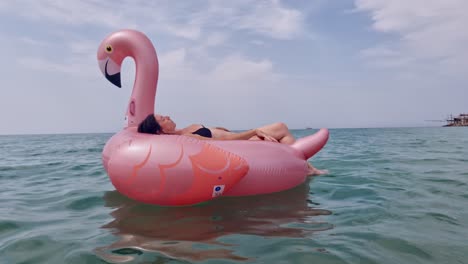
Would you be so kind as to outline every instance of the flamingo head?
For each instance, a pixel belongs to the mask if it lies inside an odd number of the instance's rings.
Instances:
[[[127,35],[128,35],[126,31],[120,31],[113,33],[106,37],[99,46],[97,53],[97,57],[101,71],[109,81],[120,88],[121,86],[121,79],[120,74],[122,61],[126,56],[130,55],[129,48],[128,50]]]

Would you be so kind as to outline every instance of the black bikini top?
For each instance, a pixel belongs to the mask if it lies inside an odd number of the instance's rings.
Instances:
[[[192,133],[192,134],[196,134],[201,136],[203,137],[212,138],[212,135],[211,130],[203,126],[201,126],[203,127],[199,129]]]

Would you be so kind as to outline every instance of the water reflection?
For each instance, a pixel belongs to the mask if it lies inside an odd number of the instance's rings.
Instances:
[[[233,251],[233,246],[218,241],[219,237],[235,234],[255,235],[265,237],[285,237],[292,238],[309,236],[314,232],[330,229],[331,225],[314,220],[314,216],[331,214],[326,210],[319,209],[308,199],[309,193],[309,184],[307,182],[295,188],[279,193],[248,197],[226,197],[195,206],[187,207],[161,207],[143,204],[131,200],[114,191],[105,193],[104,199],[107,207],[116,208],[111,214],[115,219],[102,227],[111,230],[120,237],[119,241],[97,250],[97,254],[108,261],[117,262],[124,262],[133,260],[135,256],[151,250],[171,258],[182,260],[197,261],[215,258],[235,260],[247,260],[247,257],[235,255]],[[195,249],[200,245],[206,245],[201,249]]]

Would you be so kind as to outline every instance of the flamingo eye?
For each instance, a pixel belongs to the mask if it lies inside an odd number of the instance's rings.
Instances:
[[[105,49],[107,53],[111,53],[113,50],[112,46],[111,45],[107,45]]]

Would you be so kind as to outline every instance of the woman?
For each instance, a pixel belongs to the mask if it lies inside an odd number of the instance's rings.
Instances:
[[[203,140],[215,139],[216,140],[262,140],[281,143],[290,145],[294,143],[296,139],[294,137],[290,132],[287,126],[283,123],[275,123],[268,125],[259,128],[237,133],[233,132],[221,127],[212,127],[208,128],[198,124],[194,124],[182,129],[176,129],[176,123],[168,116],[156,115],[150,114],[138,125],[138,133],[159,134],[164,134],[181,135],[193,137]],[[315,168],[309,163],[309,175],[319,175],[328,173],[328,170],[319,170]]]

